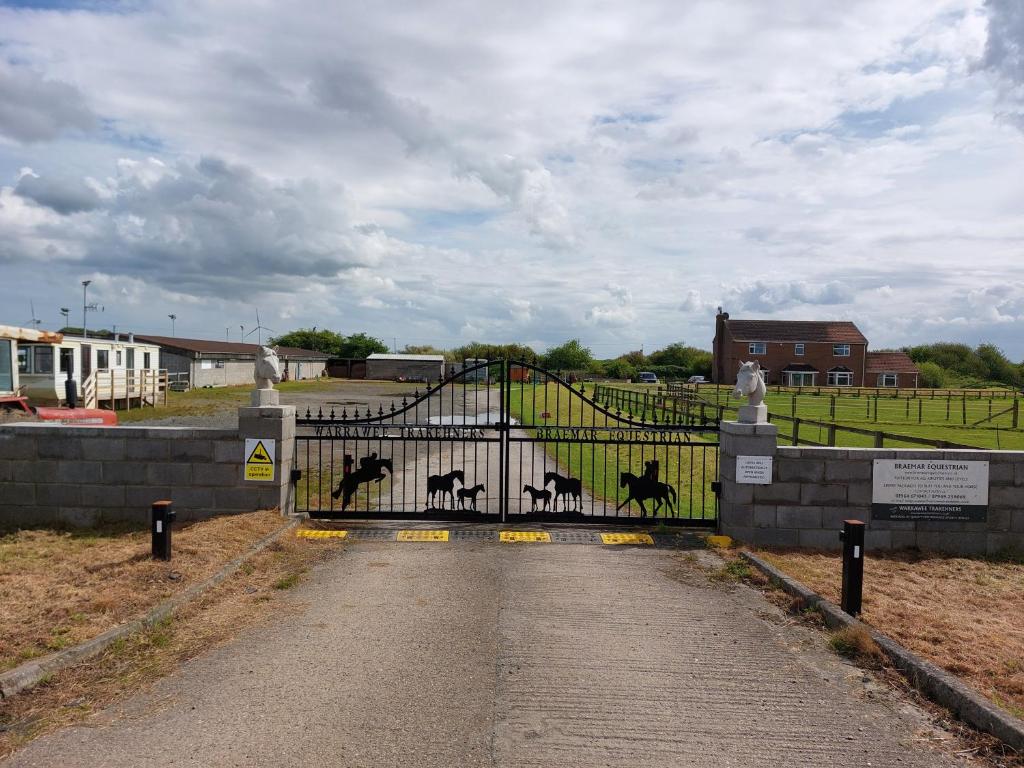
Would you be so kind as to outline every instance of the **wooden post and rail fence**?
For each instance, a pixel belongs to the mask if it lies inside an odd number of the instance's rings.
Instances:
[[[133,407],[167,405],[168,373],[165,369],[115,370],[94,370],[81,384],[80,396],[82,408],[99,408],[104,404],[112,410],[120,406],[129,410]]]

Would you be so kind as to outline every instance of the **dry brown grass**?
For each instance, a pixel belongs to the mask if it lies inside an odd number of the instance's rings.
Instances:
[[[147,631],[115,643],[100,657],[60,672],[32,689],[0,702],[0,759],[39,735],[87,718],[125,695],[142,690],[183,662],[231,640],[242,629],[265,621],[298,606],[287,602],[287,591],[281,584],[295,585],[311,564],[342,548],[340,540],[299,540],[287,533],[244,564],[241,569],[223,583],[182,608],[173,618]]]
[[[27,660],[87,640],[110,628],[141,615],[166,598],[210,576],[225,563],[247,550],[254,542],[285,524],[278,512],[264,511],[175,526],[173,537],[173,560],[168,563],[150,560],[150,532],[112,528],[80,531],[26,530],[0,536],[0,662],[0,671]]]
[[[865,559],[863,620],[890,636],[914,652],[958,676],[1018,717],[1024,716],[1024,564],[905,552],[873,554]],[[841,561],[838,553],[765,551],[757,554],[836,604],[840,603]]]

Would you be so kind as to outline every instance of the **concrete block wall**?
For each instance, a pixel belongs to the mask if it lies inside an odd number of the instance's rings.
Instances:
[[[238,430],[161,427],[80,427],[33,423],[0,426],[0,528],[61,524],[86,527],[100,522],[148,521],[150,505],[156,500],[171,499],[181,521],[277,507],[290,512],[291,486],[289,481],[294,437],[294,408],[289,423],[278,409],[240,409],[251,412]],[[257,483],[244,481],[244,436],[277,438],[276,483]]]
[[[1024,452],[1000,451],[840,448],[811,448],[779,446],[771,425],[729,424],[722,427],[720,468],[722,484],[720,519],[722,532],[753,545],[834,549],[841,547],[838,535],[844,519],[858,519],[867,523],[865,547],[869,550],[911,547],[964,555],[993,555],[1012,549],[1024,551]],[[990,461],[989,513],[987,522],[903,521],[873,520],[871,514],[873,459],[928,459]],[[735,483],[736,455],[773,455],[773,482],[769,485],[749,485]]]

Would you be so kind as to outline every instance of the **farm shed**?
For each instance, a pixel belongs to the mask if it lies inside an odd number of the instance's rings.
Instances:
[[[253,384],[255,358],[260,347],[256,344],[147,335],[136,337],[159,346],[161,365],[172,375],[187,376],[190,388],[210,387]],[[287,380],[315,379],[324,374],[328,356],[320,352],[290,347],[278,347],[278,355],[282,369],[282,376]]]
[[[375,353],[369,356],[366,361],[366,378],[371,379],[438,382],[444,377],[445,361],[443,355],[388,354]]]

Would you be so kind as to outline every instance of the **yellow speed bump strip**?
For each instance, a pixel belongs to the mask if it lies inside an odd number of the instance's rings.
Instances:
[[[602,544],[611,545],[627,544],[644,545],[653,545],[654,541],[649,534],[641,533],[601,533]]]
[[[501,542],[533,542],[550,543],[551,539],[550,534],[546,532],[530,531],[500,531],[499,537]]]
[[[449,539],[449,531],[445,530],[400,530],[397,535],[397,541],[416,542],[447,542]]]
[[[313,539],[323,539],[330,538],[345,539],[348,534],[348,530],[298,530],[295,535],[298,537]]]

